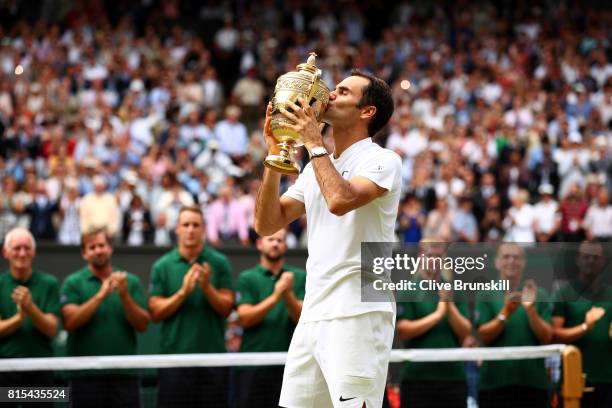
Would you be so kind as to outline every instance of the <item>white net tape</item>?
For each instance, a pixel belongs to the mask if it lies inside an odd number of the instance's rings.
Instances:
[[[252,366],[281,365],[285,364],[286,352],[268,352],[266,353],[242,353],[196,354],[144,355],[112,356],[62,357],[40,358],[13,358],[0,360],[0,372],[19,371],[114,369],[189,367]],[[390,362],[412,361],[419,362],[452,361],[513,360],[544,358],[561,354],[566,346],[561,344],[554,345],[515,347],[436,349],[397,349],[391,351]]]

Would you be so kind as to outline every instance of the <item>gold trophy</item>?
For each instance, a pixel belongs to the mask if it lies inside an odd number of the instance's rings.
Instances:
[[[278,155],[268,155],[264,161],[266,167],[284,174],[298,174],[301,167],[290,158],[296,147],[303,145],[303,137],[286,125],[291,122],[280,112],[280,107],[292,111],[286,104],[290,101],[299,105],[298,98],[302,97],[312,108],[318,121],[320,122],[329,102],[330,90],[321,80],[321,71],[315,64],[316,54],[312,52],[306,63],[301,64],[296,67],[297,71],[291,71],[279,77],[276,84],[272,104],[272,119],[271,124],[273,136],[277,140],[280,151]]]

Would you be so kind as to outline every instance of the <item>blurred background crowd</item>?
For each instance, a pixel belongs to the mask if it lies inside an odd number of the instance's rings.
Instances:
[[[81,231],[105,224],[118,242],[130,245],[172,245],[179,208],[198,203],[206,213],[208,241],[215,245],[254,245],[253,210],[266,149],[262,136],[263,115],[278,76],[293,69],[313,51],[330,89],[354,67],[383,77],[392,87],[397,107],[391,123],[375,140],[403,157],[403,199],[398,214],[397,231],[399,239],[413,243],[428,235],[455,241],[573,241],[612,238],[612,55],[609,10],[577,1],[428,2],[340,1],[155,1],[0,1],[0,241],[13,226],[27,226],[38,240],[78,245]],[[291,224],[290,246],[304,245],[305,219]],[[287,176],[284,189],[294,181]]]

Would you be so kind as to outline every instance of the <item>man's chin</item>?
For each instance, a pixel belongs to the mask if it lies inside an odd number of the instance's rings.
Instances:
[[[268,261],[271,262],[276,262],[282,259],[284,255],[280,254],[266,254],[265,256]]]

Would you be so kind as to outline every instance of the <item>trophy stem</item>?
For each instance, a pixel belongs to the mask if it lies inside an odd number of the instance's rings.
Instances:
[[[292,144],[286,141],[276,144],[279,148],[279,155],[268,155],[264,161],[264,165],[269,168],[278,172],[285,174],[298,174],[300,170],[299,165],[291,160],[290,155],[292,148]]]

